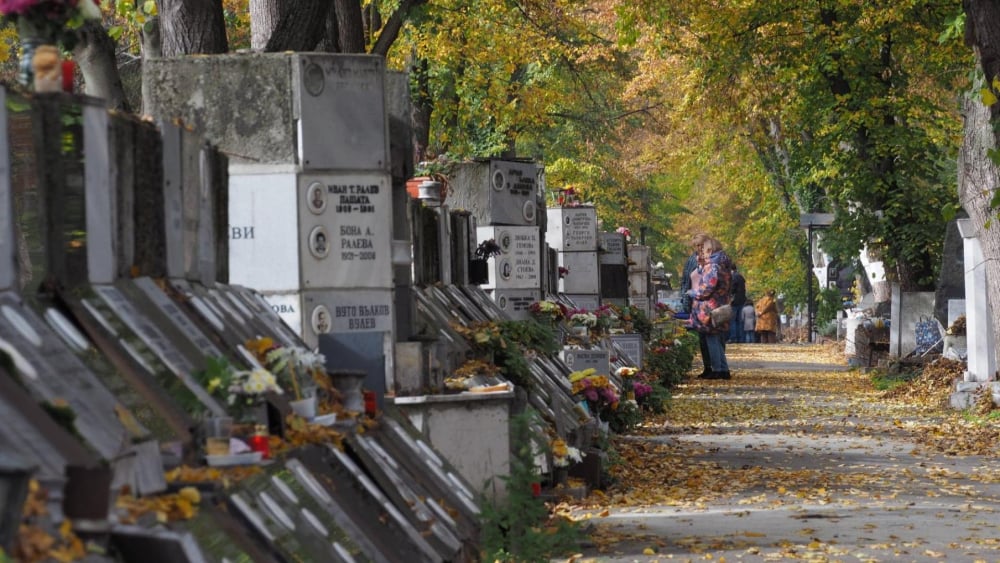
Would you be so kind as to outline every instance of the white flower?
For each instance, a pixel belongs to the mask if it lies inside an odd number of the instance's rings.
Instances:
[[[312,370],[325,369],[325,356],[317,352],[311,351],[301,347],[282,347],[269,351],[265,359],[273,371],[279,372],[283,371],[290,362],[294,368],[301,368],[307,370]]]
[[[260,368],[250,371],[241,371],[236,373],[233,384],[229,390],[236,393],[251,394],[262,394],[268,392],[274,392],[280,394],[282,391],[278,385],[274,376],[271,372],[265,369]]]
[[[102,16],[99,0],[79,0],[77,7],[82,17],[86,20],[100,20]]]
[[[298,362],[301,367],[311,370],[324,370],[326,365],[326,360],[323,354],[313,351],[303,350],[303,352],[298,356]]]

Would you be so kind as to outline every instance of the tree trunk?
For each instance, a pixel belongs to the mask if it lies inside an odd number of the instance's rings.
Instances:
[[[430,121],[433,109],[433,101],[429,93],[428,63],[426,59],[417,59],[413,54],[414,58],[410,65],[411,97],[411,115],[412,141],[414,153],[414,162],[420,162],[428,159]]]
[[[392,44],[396,39],[403,24],[406,20],[411,9],[427,3],[427,0],[402,0],[398,8],[390,16],[383,27],[375,44],[371,50],[370,53],[386,56]]]
[[[978,87],[963,99],[965,119],[964,137],[958,161],[958,185],[960,201],[975,226],[986,263],[987,294],[993,330],[992,340],[997,343],[997,329],[1000,325],[1000,307],[996,301],[996,296],[1000,295],[1000,229],[995,227],[997,210],[990,207],[990,202],[1000,183],[1000,171],[988,156],[988,151],[994,150],[997,145],[990,116],[990,110],[979,101]],[[972,268],[973,264],[965,264],[966,269]]]
[[[142,65],[147,60],[153,58],[158,58],[162,56],[161,46],[162,44],[161,39],[160,18],[157,16],[148,21],[141,34],[142,40],[141,55],[142,53]],[[142,113],[146,113],[145,102],[149,97],[148,89],[153,86],[146,80],[141,80],[141,97],[140,104]]]
[[[1000,170],[988,155],[1000,145],[997,126],[1000,121],[1000,103],[988,108],[982,104],[979,93],[981,87],[989,87],[996,92],[992,85],[1000,74],[1000,6],[993,0],[965,0],[962,5],[966,13],[966,43],[975,49],[977,61],[985,76],[984,82],[976,85],[963,100],[965,123],[963,143],[959,154],[958,169],[959,198],[977,230],[986,264],[987,295],[993,332],[991,338],[997,343],[1000,327],[1000,307],[995,301],[995,296],[1000,295],[1000,231],[995,225],[997,211],[990,204],[1000,184]]]
[[[104,99],[108,108],[126,112],[131,111],[124,90],[115,55],[115,44],[99,22],[88,22],[83,26],[80,39],[73,51],[73,56],[79,67],[84,81],[84,92],[88,95]]]
[[[249,6],[251,33],[251,49],[255,51],[260,51],[265,48],[275,28],[280,20],[281,8],[281,4],[279,0],[249,0]]]
[[[219,54],[228,52],[228,48],[222,0],[159,0],[158,4],[161,29],[161,49],[163,57],[171,57],[189,54]]]
[[[338,46],[337,51],[343,53],[363,53],[367,52],[365,41],[365,30],[360,3],[355,0],[333,0],[335,17],[336,17]]]
[[[267,52],[301,51],[313,51],[324,37],[327,15],[332,5],[331,0],[297,0],[293,9],[283,9],[280,19],[263,49]]]

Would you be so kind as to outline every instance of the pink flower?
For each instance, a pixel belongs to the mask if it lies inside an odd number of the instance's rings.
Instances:
[[[39,3],[39,0],[0,0],[0,13],[6,16],[15,14],[20,15],[33,8]]]

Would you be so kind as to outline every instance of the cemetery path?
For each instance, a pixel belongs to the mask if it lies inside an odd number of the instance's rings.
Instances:
[[[557,508],[582,521],[587,537],[573,561],[766,561],[803,559],[817,561],[994,561],[1000,559],[1000,474],[996,431],[943,407],[955,366],[943,365],[950,374],[934,376],[935,369],[889,394],[873,389],[870,374],[848,369],[836,349],[817,345],[731,345],[727,350],[734,376],[728,381],[690,379],[676,389],[667,413],[649,421],[633,435],[614,438],[619,463],[610,466],[616,485]]]

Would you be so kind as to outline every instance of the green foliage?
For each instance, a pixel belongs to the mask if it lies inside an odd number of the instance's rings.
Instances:
[[[506,339],[518,344],[524,349],[537,351],[542,354],[554,354],[559,351],[560,345],[551,326],[547,326],[534,320],[530,319],[525,321],[503,321],[499,323],[500,333]]]
[[[977,414],[967,410],[962,413],[963,420],[981,426],[994,426],[1000,419],[1000,410],[994,409],[983,415]]]
[[[609,423],[610,430],[617,434],[627,434],[643,422],[643,413],[639,406],[631,401],[621,400],[616,409],[607,409],[601,412],[601,420]]]
[[[873,387],[877,390],[882,391],[889,390],[908,383],[919,376],[919,372],[907,371],[894,371],[874,370],[871,376],[871,380]]]
[[[41,408],[42,408],[56,424],[78,439],[82,442],[86,441],[75,424],[77,416],[70,406],[63,404],[57,404],[47,401],[40,403]]]
[[[623,307],[614,307],[622,328],[626,333],[637,333],[641,334],[644,340],[648,341],[651,336],[653,325],[643,310],[635,306],[630,305]]]
[[[644,370],[655,378],[664,388],[669,389],[682,382],[690,369],[696,352],[698,348],[698,338],[696,334],[682,329],[672,334],[658,338],[649,344],[647,357],[644,363]]]
[[[533,387],[530,366],[524,352],[531,350],[544,354],[555,354],[558,349],[558,340],[550,327],[529,319],[525,321],[504,321],[499,323],[500,341],[494,351],[494,359],[507,379],[518,385],[529,388]]]
[[[537,414],[529,410],[512,417],[510,421],[511,443],[515,449],[512,453],[509,475],[498,476],[506,483],[507,493],[505,500],[494,502],[488,496],[480,503],[483,507],[481,541],[484,561],[513,561],[522,562],[545,561],[573,553],[579,537],[579,529],[575,523],[558,516],[550,517],[548,509],[541,499],[533,495],[532,485],[541,481],[534,463],[534,453],[532,445],[541,438],[532,432]]]
[[[817,327],[827,324],[836,319],[837,312],[843,309],[843,301],[839,289],[824,288],[820,290],[818,297],[818,304],[816,320]]]
[[[464,336],[476,352],[483,360],[498,366],[504,377],[516,385],[531,389],[533,384],[530,367],[525,354],[530,351],[551,355],[558,351],[559,343],[552,328],[532,320],[525,321],[508,321],[475,323],[469,327],[453,326],[458,332]]]
[[[648,412],[654,414],[662,414],[666,412],[666,405],[672,396],[670,390],[658,381],[652,381],[648,383],[652,389],[650,393],[637,399],[639,406],[643,412]]]
[[[830,321],[819,325],[818,324],[817,333],[825,337],[834,337],[837,333],[837,321]]]

